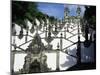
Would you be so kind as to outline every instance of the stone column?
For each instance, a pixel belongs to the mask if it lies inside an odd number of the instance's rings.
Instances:
[[[27,42],[28,32],[28,28],[30,27],[27,27],[26,32],[25,42]]]
[[[77,51],[77,64],[80,64],[81,62],[81,47],[80,36],[80,32],[79,27],[80,23],[78,23],[78,38]]]
[[[36,26],[36,33],[38,33],[38,26]]]
[[[56,70],[59,71],[60,70],[59,65],[59,53],[60,55],[59,50],[59,44],[58,42],[57,48],[56,59]]]
[[[77,51],[77,64],[80,64],[81,62],[81,49],[80,36],[79,26],[80,24],[80,18],[81,8],[78,6],[76,13],[77,13],[77,19],[79,20],[78,25],[78,38]]]
[[[62,34],[61,32],[60,43],[60,49],[62,52],[62,44],[63,46],[62,39]]]
[[[65,31],[64,32],[64,38],[66,38],[66,27],[64,27]]]
[[[43,33],[45,30],[45,25],[43,25]]]
[[[13,50],[11,53],[11,73],[14,73],[14,62],[15,54]]]
[[[47,39],[47,28],[46,26],[45,36]]]

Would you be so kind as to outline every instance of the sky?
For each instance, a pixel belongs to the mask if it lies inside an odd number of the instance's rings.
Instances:
[[[63,4],[59,4],[51,3],[53,4],[49,3],[38,3],[38,9],[42,12],[47,14],[51,16],[55,16],[56,18],[60,18],[60,19],[64,17],[64,9]]]
[[[39,4],[38,2],[38,9],[42,12],[49,15],[49,16],[53,16],[60,19],[64,18],[64,6],[65,4],[51,3],[44,3],[40,2]],[[76,16],[77,14],[76,15],[76,10],[78,5],[76,5],[66,4],[66,5],[69,9],[70,11],[69,16]],[[84,6],[80,5],[81,9],[81,15],[83,16],[85,10]]]

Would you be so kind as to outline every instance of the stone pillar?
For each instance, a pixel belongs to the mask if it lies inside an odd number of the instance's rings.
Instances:
[[[27,42],[28,32],[28,28],[30,27],[27,27],[26,32],[25,42]]]
[[[46,26],[45,37],[47,37],[47,28]]]
[[[67,27],[67,32],[69,32],[69,28],[68,30],[70,23],[71,22],[68,22]]]
[[[59,53],[60,55],[59,50],[59,44],[58,42],[57,48],[56,59],[56,70],[59,71],[60,70],[59,65]]]
[[[77,51],[77,64],[80,64],[81,62],[81,49],[80,36],[79,26],[80,24],[80,17],[81,9],[78,5],[77,12],[76,10],[78,21],[79,19],[78,26],[78,38]]]
[[[88,37],[89,29],[88,23],[86,23],[85,28],[85,37],[86,41],[88,41]]]
[[[81,47],[80,36],[80,32],[79,27],[80,23],[78,23],[78,38],[77,51],[77,64],[80,64],[81,62]]]
[[[45,30],[45,25],[43,25],[43,33]]]
[[[66,27],[63,29],[65,29],[64,34],[64,38],[66,38]]]
[[[51,26],[49,24],[48,31],[48,38],[51,38]]]
[[[36,26],[36,33],[38,33],[38,26]]]
[[[15,40],[16,36],[13,36],[13,45],[15,45],[16,39]]]
[[[13,50],[11,53],[11,73],[14,73],[14,62],[15,54]]]
[[[60,43],[60,49],[62,52],[62,43],[63,45],[62,40],[62,34],[61,32]]]
[[[13,51],[11,51],[11,72],[14,73],[14,63],[15,53],[14,50],[17,50],[16,49],[16,31],[14,26],[14,30],[13,33],[14,31],[13,36],[14,34],[13,39],[13,44],[14,46],[15,44],[14,49]]]

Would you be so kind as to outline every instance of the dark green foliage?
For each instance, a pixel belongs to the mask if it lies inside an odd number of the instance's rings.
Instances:
[[[48,16],[48,15],[43,13],[39,11],[37,7],[38,7],[37,4],[38,3],[32,2],[28,2],[16,1],[12,1],[12,22],[17,24],[24,28],[27,28],[26,22],[25,22],[27,18],[33,25],[36,25],[35,20],[36,17],[40,22],[40,26],[42,23],[42,19],[45,23],[46,26],[46,19],[48,18],[51,23],[54,23],[55,19],[53,16]]]
[[[83,18],[85,19],[81,20],[82,25],[82,29],[84,36],[86,40],[85,39],[84,45],[85,47],[89,47],[91,43],[91,38],[90,36],[90,41],[88,36],[89,32],[90,34],[89,29],[94,29],[92,30],[96,31],[96,6],[85,6],[85,10]]]
[[[19,24],[19,25],[23,25],[24,28],[26,28],[25,25],[25,19],[28,19],[31,23],[34,19],[35,15],[38,11],[36,3],[28,2],[14,1],[12,3],[12,22]]]
[[[87,21],[89,25],[89,27],[90,27],[95,30],[96,28],[96,6],[85,6],[85,10],[86,8],[84,15],[84,19],[87,20]]]
[[[53,24],[56,20],[57,19],[53,16],[50,16],[49,19],[49,21]]]

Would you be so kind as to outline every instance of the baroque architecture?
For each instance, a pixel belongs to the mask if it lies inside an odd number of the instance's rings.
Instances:
[[[81,30],[81,20],[82,18],[80,14],[81,12],[81,8],[78,6],[75,13],[78,15],[74,16],[69,15],[70,11],[70,10],[65,4],[64,9],[64,19],[59,22],[57,21],[53,24],[49,23],[49,22],[48,18],[45,24],[46,24],[45,26],[43,22],[40,27],[40,24],[34,25],[29,29],[29,27],[26,28],[25,34],[24,34],[23,29],[22,27],[21,27],[19,35],[17,35],[15,30],[13,37],[13,42],[12,46],[14,46],[14,50],[12,50],[12,68],[12,72],[14,69],[14,57],[16,53],[23,53],[27,54],[24,58],[24,62],[23,67],[17,72],[21,74],[38,73],[44,72],[57,71],[61,71],[60,61],[61,57],[60,52],[61,52],[68,56],[71,60],[71,62],[74,62],[73,59],[75,60],[74,66],[77,62],[78,66],[80,64],[82,59],[89,59],[87,60],[91,59],[86,57],[85,56],[84,54],[84,58],[81,54],[82,44],[81,37],[84,41],[86,39],[82,36],[83,34]],[[48,68],[49,63],[48,65],[47,61],[48,57],[47,57],[46,53],[55,53],[56,55],[56,66],[55,70],[51,70],[53,69],[49,66]],[[25,35],[25,42],[19,45],[20,46],[16,45],[16,42],[15,37],[18,36],[19,39],[22,39]],[[75,51],[73,48],[75,54],[71,53],[70,49],[74,44],[75,47]],[[26,49],[23,49],[20,47],[24,45],[28,43],[30,43],[29,44]],[[52,43],[56,38],[57,42],[58,43],[54,44]],[[28,37],[30,37],[33,39],[29,41],[28,38]],[[43,40],[48,44],[44,45]],[[44,33],[43,37],[40,37],[42,33],[43,35]],[[76,38],[74,39],[70,39],[74,37]],[[87,56],[90,57],[91,57],[92,60],[92,56]],[[70,61],[69,58],[67,62]],[[20,49],[20,51],[16,50],[19,49]],[[67,43],[65,42],[63,41],[67,41]],[[54,49],[54,45],[56,45],[55,47]],[[31,35],[29,33],[30,31]],[[64,45],[65,47],[62,46]],[[85,50],[84,53],[85,55]],[[66,61],[67,57],[65,60]],[[72,67],[72,64],[71,65]]]
[[[44,52],[45,48],[43,42],[42,44],[41,39],[39,35],[37,34],[39,33],[36,33],[33,40],[32,39],[32,43],[30,43],[30,44],[26,50],[27,54],[25,57],[24,66],[23,64],[23,69],[21,69],[21,73],[34,73],[39,72],[37,73],[41,72],[45,72],[49,71],[49,69],[46,62],[47,62],[47,57]]]
[[[15,50],[14,50],[12,54],[15,55],[13,54],[14,52],[15,51],[15,53],[18,52],[17,50],[16,52],[16,48],[18,48],[22,50],[21,52],[20,50],[20,52],[24,53],[23,52],[27,54],[24,59],[24,63],[23,68],[19,70],[19,72],[24,74],[42,72],[47,72],[49,71],[50,73],[51,69],[49,67],[48,69],[47,61],[47,57],[45,53],[45,52],[49,53],[50,52],[55,52],[56,54],[56,71],[59,71],[60,69],[59,65],[60,63],[59,64],[60,60],[60,51],[62,51],[62,52],[66,53],[66,51],[64,52],[63,47],[62,48],[63,44],[63,39],[70,41],[66,38],[66,32],[67,32],[71,33],[68,28],[72,28],[76,26],[69,23],[75,23],[79,22],[79,18],[76,17],[78,16],[69,16],[69,12],[70,12],[68,8],[69,7],[65,7],[64,14],[64,21],[60,22],[62,23],[57,22],[57,24],[50,24],[49,22],[45,23],[48,25],[44,26],[44,24],[39,30],[39,25],[37,25],[37,26],[33,28],[33,25],[32,28],[30,30],[31,33],[34,29],[36,32],[34,36],[32,36],[32,40],[31,42],[25,50],[24,50],[21,48],[16,46],[15,42],[15,40],[13,45],[15,49]],[[54,49],[53,50],[52,45],[51,43],[54,39],[58,39],[61,41],[59,41],[56,49]],[[25,38],[25,43],[24,43],[25,45],[28,41],[26,40],[29,38],[27,38],[29,35],[29,29],[27,26]],[[41,38],[39,33],[37,32],[42,28],[43,28],[42,33],[45,33],[45,37],[43,38]],[[22,39],[24,35],[23,34],[23,29],[21,26],[21,29],[20,33],[18,37],[20,39]],[[41,40],[43,39],[48,43],[45,47]],[[60,37],[57,36],[57,35],[60,31]],[[61,29],[63,29],[64,27],[64,31],[61,31]],[[13,60],[13,66],[14,64],[14,58]],[[63,34],[64,32],[64,36],[63,38]],[[51,35],[54,34],[54,36]],[[77,57],[79,55],[78,53]],[[14,37],[16,36],[15,34]],[[67,27],[67,31],[66,29]]]

